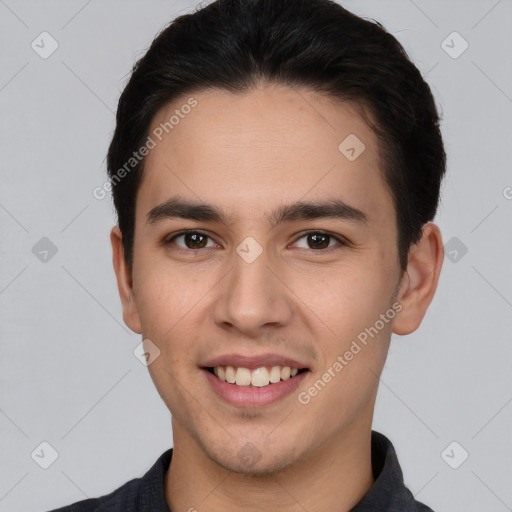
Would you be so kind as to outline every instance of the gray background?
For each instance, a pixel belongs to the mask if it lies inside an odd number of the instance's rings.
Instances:
[[[142,475],[172,442],[170,415],[153,386],[146,367],[132,354],[141,339],[124,325],[112,267],[108,233],[115,220],[110,199],[96,200],[91,191],[105,182],[105,155],[112,132],[117,101],[134,60],[142,55],[158,31],[178,14],[193,10],[195,1],[28,1],[0,0],[0,107],[1,111],[0,266],[0,511],[40,511],[110,492],[131,478]],[[394,337],[379,389],[374,426],[393,440],[410,490],[438,512],[512,511],[511,375],[512,233],[511,117],[512,113],[512,1],[354,0],[343,4],[355,13],[377,19],[400,40],[432,87],[444,118],[442,127],[448,155],[448,175],[443,190],[443,201],[437,220],[448,248],[438,292],[420,329],[408,337]],[[46,30],[60,46],[45,60],[30,45]],[[33,248],[45,236],[58,250],[44,262]],[[470,44],[467,50],[455,59],[447,53],[459,53],[463,40],[446,38],[455,30]],[[47,470],[39,467],[50,454],[44,440],[59,454]],[[464,449],[470,455],[462,464]]]

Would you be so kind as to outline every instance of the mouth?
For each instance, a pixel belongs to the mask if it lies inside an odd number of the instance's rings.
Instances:
[[[228,366],[214,366],[200,367],[206,379],[206,383],[215,394],[225,402],[238,408],[259,408],[269,406],[281,401],[297,392],[298,387],[305,385],[305,380],[311,371],[307,368],[301,368],[286,366],[258,366],[254,368]]]
[[[298,368],[287,366],[279,366],[277,365],[269,367],[264,366],[252,369],[244,367],[237,367],[228,365],[226,366],[204,367],[202,369],[207,371],[221,381],[238,387],[263,388],[276,385],[281,382],[290,380],[301,374],[309,371],[309,368]]]
[[[285,355],[267,352],[258,354],[238,353],[224,354],[202,362],[199,366],[206,380],[207,386],[223,401],[237,407],[244,408],[265,407],[290,397],[300,387],[305,385],[312,370],[304,361],[299,361]]]

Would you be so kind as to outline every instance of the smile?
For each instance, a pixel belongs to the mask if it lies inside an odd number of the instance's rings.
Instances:
[[[250,386],[259,388],[285,381],[306,370],[284,366],[260,367],[252,370],[244,367],[237,367],[229,366],[218,366],[211,368],[207,368],[209,372],[214,374],[222,381],[232,384],[245,387]]]

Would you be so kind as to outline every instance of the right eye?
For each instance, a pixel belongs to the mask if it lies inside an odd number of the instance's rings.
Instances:
[[[207,245],[207,240],[211,238],[203,232],[192,230],[185,230],[178,233],[170,235],[165,239],[164,244],[169,245],[175,243],[178,247],[184,251],[196,251],[208,247],[217,245],[212,241],[210,246]],[[181,243],[176,242],[181,239]]]

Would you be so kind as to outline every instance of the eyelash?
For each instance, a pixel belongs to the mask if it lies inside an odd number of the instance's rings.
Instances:
[[[295,240],[297,241],[312,234],[319,234],[328,237],[337,241],[341,247],[348,247],[350,244],[345,239],[326,231],[318,230],[312,230],[301,233],[300,236]],[[163,240],[163,244],[166,246],[171,244],[178,237],[188,234],[198,234],[211,239],[210,235],[198,230],[189,229],[174,233],[168,236]],[[178,247],[177,252],[184,253],[198,253],[203,249],[191,249]],[[329,247],[322,249],[308,249],[313,252],[328,252],[339,247]]]

